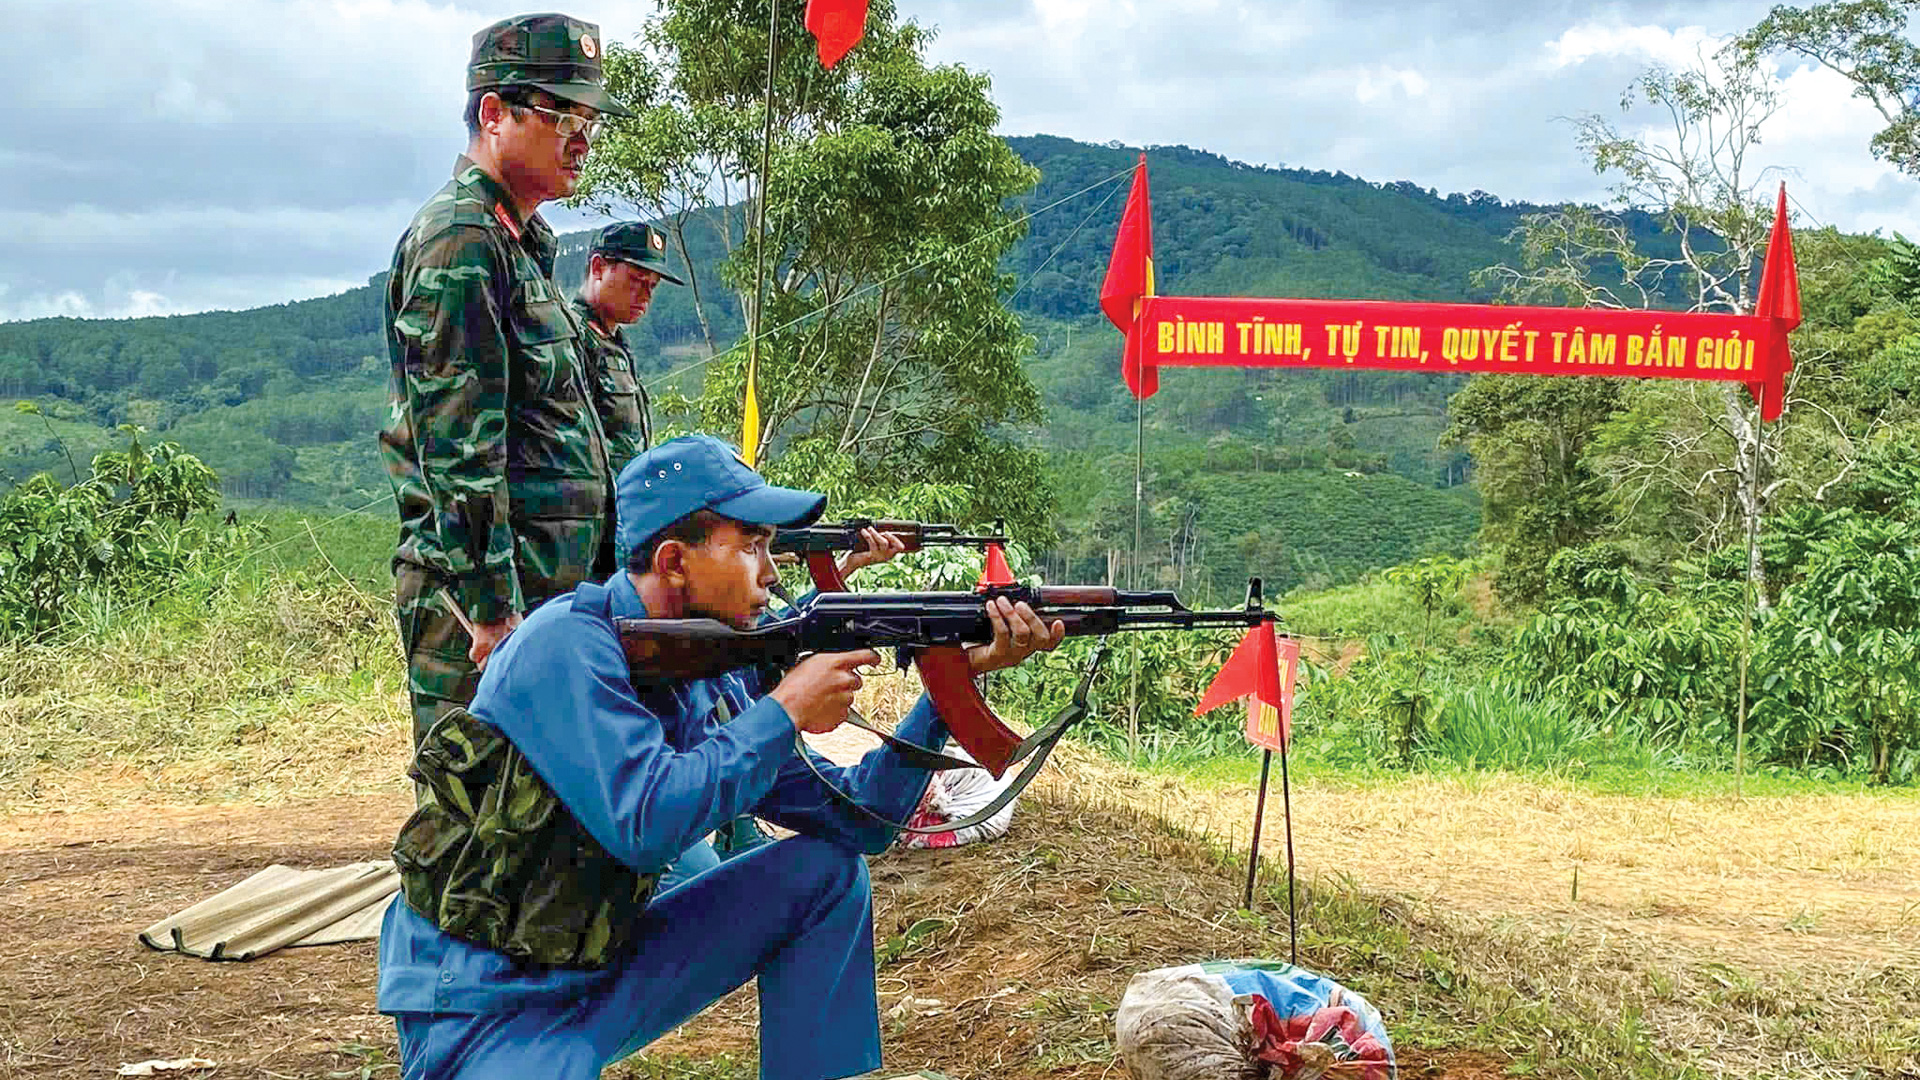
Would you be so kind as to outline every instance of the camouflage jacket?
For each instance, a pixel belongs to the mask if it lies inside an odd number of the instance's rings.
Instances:
[[[583,297],[576,295],[572,301],[573,312],[584,329],[581,338],[589,385],[607,441],[614,476],[630,460],[647,449],[651,442],[649,403],[644,387],[639,382],[632,355],[617,330],[606,330]]]
[[[379,441],[400,508],[401,534],[396,558],[441,574],[470,618],[494,623],[568,588],[586,576],[600,545],[610,498],[610,470],[606,444],[587,386],[580,345],[581,330],[550,278],[556,246],[552,231],[537,214],[519,223],[502,187],[462,155],[452,180],[421,208],[396,246],[387,287],[384,327],[390,356],[390,415]]]

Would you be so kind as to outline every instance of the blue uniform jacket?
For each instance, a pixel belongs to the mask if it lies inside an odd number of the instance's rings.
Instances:
[[[797,754],[790,715],[743,671],[637,696],[611,621],[565,594],[541,606],[495,651],[470,709],[509,738],[579,821],[610,854],[641,872],[657,872],[696,840],[745,812],[870,854],[884,851],[894,832],[831,795]],[[487,1012],[588,995],[617,972],[520,966],[503,953],[452,937],[396,897],[382,928],[377,1006],[383,1012]],[[882,747],[846,769],[808,752],[822,773],[884,818],[904,822],[923,794],[930,775]],[[899,727],[900,736],[935,749],[943,747],[948,733],[924,695]],[[624,571],[607,583],[612,617],[644,617],[645,608]],[[723,694],[735,719],[722,724],[714,708]]]

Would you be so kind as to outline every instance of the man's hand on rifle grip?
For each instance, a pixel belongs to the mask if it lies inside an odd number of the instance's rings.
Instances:
[[[1065,624],[1059,620],[1047,625],[1026,602],[1014,603],[1005,597],[996,597],[986,603],[986,611],[995,636],[990,644],[969,647],[968,660],[975,676],[1017,665],[1035,652],[1054,650],[1065,637]]]
[[[879,654],[870,649],[838,653],[817,653],[805,658],[792,668],[769,695],[781,704],[797,728],[808,733],[821,734],[831,731],[844,722],[863,681],[857,669],[880,664]]]
[[[841,558],[838,563],[842,578],[863,567],[887,562],[906,551],[908,543],[904,537],[894,533],[881,532],[870,526],[861,530],[861,536],[865,543],[864,549],[852,552]]]

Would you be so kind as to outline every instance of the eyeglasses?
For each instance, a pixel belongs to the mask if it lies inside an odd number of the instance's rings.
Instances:
[[[538,105],[528,103],[520,106],[538,112],[551,119],[558,134],[563,138],[570,138],[576,134],[584,133],[585,137],[589,142],[593,141],[604,128],[606,122],[604,118],[597,116],[591,118]]]

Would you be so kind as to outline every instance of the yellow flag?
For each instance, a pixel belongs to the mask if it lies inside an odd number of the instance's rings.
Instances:
[[[760,431],[760,420],[757,399],[756,374],[757,358],[750,354],[748,361],[743,406],[743,428],[741,440],[742,459],[751,468],[757,468],[757,454]]]

